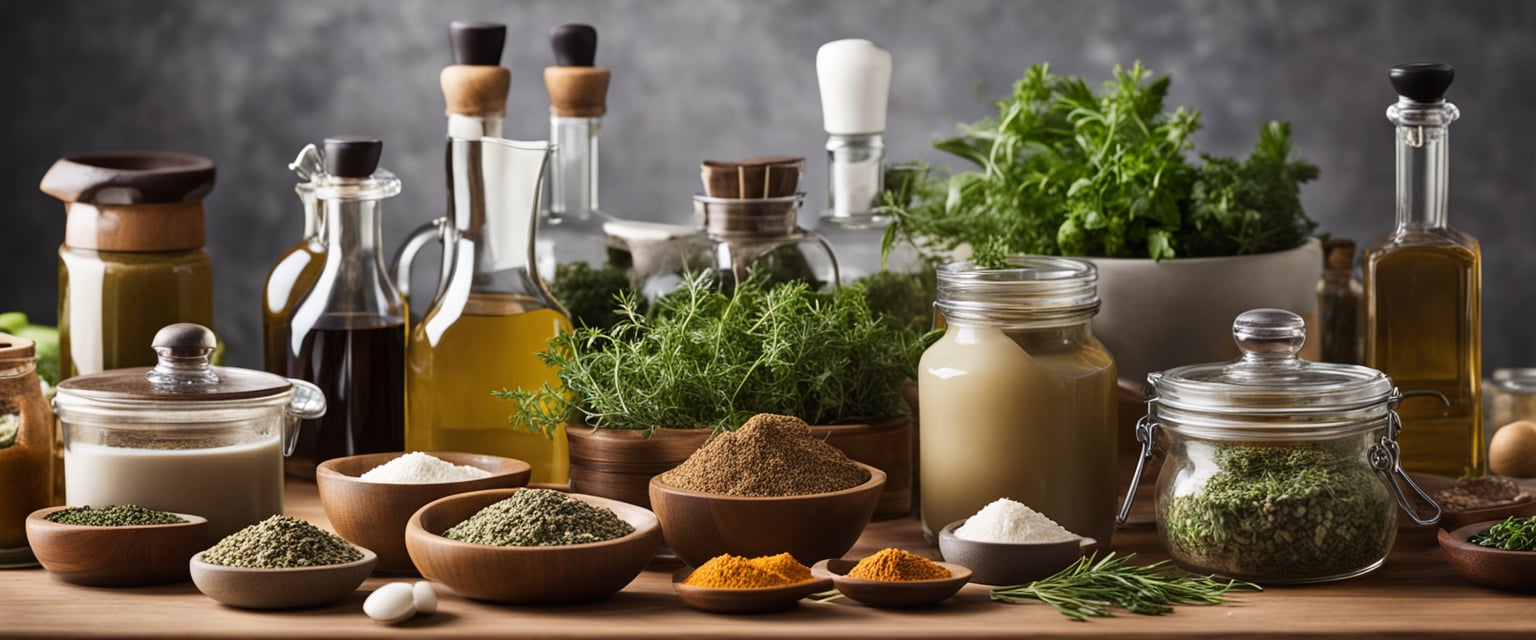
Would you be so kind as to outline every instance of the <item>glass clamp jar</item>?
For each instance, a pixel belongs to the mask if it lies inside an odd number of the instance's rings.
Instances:
[[[1283,309],[1256,309],[1238,315],[1232,330],[1243,357],[1231,362],[1188,365],[1149,374],[1148,412],[1135,427],[1143,451],[1130,486],[1135,487],[1163,433],[1167,453],[1155,488],[1157,532],[1174,561],[1187,570],[1267,584],[1322,582],[1362,575],[1381,566],[1393,544],[1399,507],[1418,525],[1437,523],[1441,508],[1402,470],[1397,438],[1402,426],[1394,408],[1404,396],[1384,373],[1364,366],[1308,362],[1297,357],[1306,338],[1303,318]],[[1404,486],[1435,512],[1421,518]],[[1125,523],[1135,491],[1129,492],[1117,520]]]

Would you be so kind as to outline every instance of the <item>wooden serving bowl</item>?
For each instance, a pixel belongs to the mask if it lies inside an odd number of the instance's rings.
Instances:
[[[314,607],[334,602],[352,593],[369,577],[377,560],[376,554],[366,548],[358,547],[363,556],[360,560],[343,564],[307,567],[267,569],[232,567],[203,562],[201,551],[190,559],[190,569],[193,582],[202,593],[226,605],[252,609],[292,609]]]
[[[939,534],[939,547],[944,560],[970,568],[972,572],[970,580],[977,583],[998,586],[1023,584],[1053,575],[1070,565],[1084,555],[1085,551],[1097,543],[1092,537],[1057,542],[1023,543],[1003,543],[966,540],[955,535],[954,531],[967,520],[959,520],[944,527]]]
[[[1494,525],[1504,521],[1500,519],[1471,524],[1449,531],[1442,529],[1437,533],[1440,546],[1452,568],[1469,581],[1483,585],[1506,590],[1530,592],[1536,591],[1536,551],[1513,551],[1484,547],[1468,541],[1471,536],[1485,532]]]
[[[824,560],[811,567],[812,576],[830,578],[837,590],[847,597],[868,606],[879,608],[906,608],[926,606],[936,604],[954,595],[970,580],[973,571],[961,565],[942,562],[935,563],[950,571],[950,577],[937,579],[908,581],[882,581],[847,577],[847,573],[857,565],[858,560],[841,558]]]
[[[812,594],[831,589],[834,583],[830,578],[813,576],[811,580],[775,587],[731,589],[689,585],[682,582],[694,569],[685,567],[675,572],[673,578],[674,591],[687,605],[700,610],[717,613],[745,614],[768,613],[791,609],[802,599]]]
[[[1439,525],[1442,530],[1455,530],[1468,525],[1489,521],[1503,521],[1510,517],[1525,518],[1536,516],[1536,495],[1525,494],[1525,498],[1510,504],[1474,509],[1458,511],[1443,510]]]
[[[504,547],[468,543],[443,537],[441,533],[494,503],[511,496],[521,489],[498,489],[462,494],[439,499],[419,509],[411,518],[404,533],[409,554],[425,578],[440,582],[468,598],[507,603],[560,603],[599,600],[617,593],[642,572],[659,548],[662,538],[656,516],[646,509],[615,500],[580,494],[567,494],[593,505],[608,508],[636,529],[632,533],[616,539],[593,543],[536,547]]]
[[[363,481],[358,476],[403,455],[400,451],[335,458],[321,463],[316,470],[316,480],[322,505],[330,524],[341,537],[352,543],[375,551],[379,558],[376,569],[381,572],[416,573],[405,544],[404,531],[411,516],[425,504],[446,496],[481,490],[519,487],[528,484],[532,467],[524,461],[497,456],[448,452],[426,452],[432,456],[454,464],[472,466],[489,471],[492,475],[480,479],[438,483],[404,484]]]
[[[26,518],[25,527],[29,545],[40,563],[53,575],[67,582],[84,585],[114,587],[137,586],[183,582],[189,579],[188,559],[209,545],[209,526],[205,517],[187,514],[175,514],[188,522],[171,524],[120,526],[91,526],[54,523],[44,517],[67,507],[50,507],[35,511]]]
[[[885,473],[866,464],[854,462],[869,472],[869,479],[861,485],[837,492],[785,497],[744,497],[694,492],[663,483],[659,476],[651,480],[649,491],[652,504],[669,548],[684,562],[695,567],[716,556],[727,553],[745,557],[757,557],[788,552],[803,564],[809,565],[826,558],[840,557],[852,547],[869,521],[880,498],[886,477]]]

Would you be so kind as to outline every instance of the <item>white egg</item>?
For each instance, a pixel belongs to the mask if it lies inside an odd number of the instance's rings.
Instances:
[[[414,607],[417,613],[424,615],[431,615],[437,610],[438,604],[438,598],[434,588],[430,582],[423,581],[415,583],[412,587],[413,593]]]
[[[394,624],[412,617],[416,612],[414,590],[409,583],[398,582],[385,585],[375,590],[364,602],[363,611],[372,619],[387,624]]]

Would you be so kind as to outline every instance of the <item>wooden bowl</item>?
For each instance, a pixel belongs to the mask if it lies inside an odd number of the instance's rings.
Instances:
[[[358,546],[364,558],[345,564],[310,567],[270,569],[242,568],[211,564],[203,561],[201,551],[190,559],[192,581],[204,594],[226,605],[252,609],[293,609],[319,606],[340,600],[355,591],[370,575],[377,561],[376,553]]]
[[[950,571],[951,576],[947,578],[911,581],[881,581],[847,577],[847,573],[857,565],[858,560],[843,558],[824,560],[811,567],[813,576],[830,578],[839,592],[851,599],[871,607],[882,608],[906,608],[926,606],[936,604],[954,595],[970,580],[973,571],[961,565],[942,562],[936,563]]]
[[[866,464],[854,462],[869,472],[869,480],[855,487],[835,492],[790,497],[743,497],[695,492],[664,484],[659,476],[651,480],[649,491],[652,504],[669,548],[684,562],[695,567],[716,556],[728,553],[745,557],[756,557],[789,552],[802,564],[809,565],[826,558],[840,557],[852,547],[869,521],[881,494],[886,474]]]
[[[912,512],[913,500],[912,486],[914,474],[913,442],[913,419],[907,415],[870,424],[816,425],[810,427],[813,434],[842,451],[852,460],[878,468],[886,473],[886,481],[872,519],[881,520],[905,516]]]
[[[1512,504],[1460,511],[1443,510],[1439,525],[1442,530],[1455,530],[1473,524],[1489,521],[1503,521],[1510,517],[1525,518],[1536,516],[1536,495],[1530,494],[1525,494],[1525,499]]]
[[[426,579],[443,583],[465,597],[498,602],[521,603],[557,603],[599,600],[613,595],[638,576],[654,556],[662,540],[656,516],[644,508],[614,500],[579,494],[567,494],[593,505],[607,507],[636,530],[620,538],[595,543],[538,547],[503,547],[469,543],[445,538],[441,533],[493,503],[508,498],[520,489],[499,489],[462,494],[439,499],[421,508],[411,518],[405,533],[409,554]]]
[[[408,520],[423,505],[446,496],[480,490],[519,487],[527,484],[531,471],[530,464],[520,460],[496,456],[447,452],[428,452],[431,456],[459,465],[473,466],[491,472],[491,476],[479,479],[453,482],[413,484],[383,483],[360,480],[359,475],[405,454],[396,452],[343,457],[324,461],[316,468],[316,480],[322,505],[331,525],[340,536],[353,544],[374,550],[379,555],[378,572],[416,572],[405,544],[404,533]]]
[[[150,585],[183,582],[189,579],[188,559],[209,545],[209,526],[205,517],[187,514],[174,514],[188,521],[184,523],[109,527],[64,524],[48,521],[44,517],[67,507],[50,507],[35,511],[26,518],[25,526],[28,542],[39,563],[59,579],[76,584],[113,587]]]
[[[1500,589],[1529,592],[1536,591],[1536,551],[1511,551],[1484,547],[1467,541],[1471,536],[1485,532],[1494,525],[1504,521],[1500,519],[1471,524],[1449,531],[1443,529],[1438,532],[1438,538],[1441,548],[1450,564],[1458,573],[1471,582]]]
[[[569,445],[570,491],[618,500],[649,508],[648,485],[651,478],[682,463],[709,438],[709,429],[659,429],[648,439],[638,430],[595,429],[587,425],[573,423],[565,430]]]
[[[955,529],[964,524],[966,520],[959,520],[944,527],[939,534],[939,548],[945,561],[969,567],[972,571],[971,582],[997,586],[1023,584],[1050,576],[1069,566],[1084,554],[1086,550],[1097,543],[1092,537],[1056,542],[1026,543],[999,543],[967,540],[954,535]]]
[[[802,582],[776,587],[737,589],[705,587],[686,584],[682,582],[694,569],[684,568],[674,572],[673,583],[675,592],[685,603],[694,608],[715,613],[750,614],[778,612],[795,607],[801,599],[812,594],[834,588],[831,578],[817,577]]]

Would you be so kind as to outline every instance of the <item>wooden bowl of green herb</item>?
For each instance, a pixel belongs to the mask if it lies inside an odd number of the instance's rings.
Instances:
[[[1439,543],[1449,563],[1458,573],[1471,582],[1500,589],[1529,592],[1536,591],[1536,518],[1511,518],[1500,521],[1486,521],[1465,526],[1449,531],[1443,529],[1438,532]]]
[[[654,556],[663,538],[655,515],[643,508],[614,500],[579,494],[566,494],[543,489],[504,489],[472,492],[439,499],[417,510],[406,527],[407,550],[423,577],[444,584],[460,594],[473,599],[511,603],[559,603],[593,601],[613,596],[639,575]],[[628,528],[628,532],[612,531],[613,515]],[[567,499],[583,502],[586,507],[570,505]],[[521,504],[508,508],[521,493]]]
[[[209,544],[208,520],[198,515],[160,512],[130,505],[98,509],[83,507],[51,507],[38,510],[28,516],[25,525],[29,545],[40,563],[54,576],[66,582],[93,586],[124,587],[184,582],[189,579],[188,559]]]

